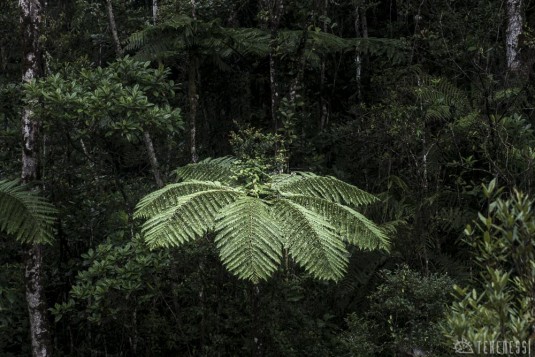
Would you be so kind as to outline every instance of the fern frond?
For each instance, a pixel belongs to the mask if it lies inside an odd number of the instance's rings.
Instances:
[[[286,199],[276,200],[272,208],[272,214],[279,223],[284,236],[284,242],[289,254],[295,261],[299,265],[315,277],[324,280],[340,280],[345,271],[348,263],[348,253],[343,242],[332,225],[319,214]]]
[[[333,202],[357,206],[365,205],[373,203],[379,200],[375,196],[352,185],[344,182],[333,177],[325,176],[318,176],[311,173],[300,173],[289,175],[278,175],[274,177],[273,188],[282,193],[288,193],[313,196],[325,199]]]
[[[0,183],[0,230],[12,235],[19,241],[25,243],[50,243],[53,239],[53,225],[57,211],[49,202],[35,193],[25,190],[24,186],[19,185],[18,181],[12,181],[2,180]]]
[[[217,158],[213,159],[209,158],[194,164],[189,164],[175,170],[175,174],[179,177],[184,180],[219,181],[231,185],[233,173],[231,169],[233,163],[236,159],[233,157],[226,156],[226,157]]]
[[[178,204],[182,197],[187,195],[206,190],[217,190],[225,187],[218,182],[201,181],[193,180],[167,185],[163,188],[153,192],[147,195],[137,204],[134,216],[136,218],[148,218],[158,214]]]
[[[222,188],[202,191],[179,197],[174,205],[163,211],[153,216],[142,225],[142,232],[148,245],[152,248],[157,247],[163,247],[178,246],[184,243],[202,236],[213,230],[214,226],[215,218],[221,209],[238,199],[243,193],[229,188],[221,187]]]
[[[358,212],[348,207],[321,198],[302,195],[292,195],[285,198],[315,212],[326,218],[346,241],[362,249],[367,250],[383,249],[387,250],[389,246],[389,241],[384,231],[374,223]]]
[[[224,28],[223,31],[227,39],[226,45],[234,51],[242,55],[249,55],[264,56],[269,53],[269,35],[267,32],[260,29],[250,28]]]
[[[279,229],[270,214],[268,206],[262,201],[252,197],[245,196],[225,207],[216,219],[216,228],[217,234],[215,240],[221,260],[228,270],[241,278],[257,283],[261,280],[266,280],[277,268],[280,262],[282,254],[282,243]]]
[[[419,81],[418,86],[415,90],[416,95],[426,110],[426,117],[430,119],[434,119],[446,121],[452,118],[466,114],[470,107],[468,99],[462,91],[446,79],[442,78],[436,78],[430,77],[424,74],[419,76]]]

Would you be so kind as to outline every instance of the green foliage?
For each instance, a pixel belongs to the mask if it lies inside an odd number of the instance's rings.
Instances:
[[[158,320],[158,316],[163,316],[154,303],[161,299],[162,282],[161,277],[170,266],[170,256],[166,251],[150,252],[140,238],[136,238],[124,244],[104,243],[82,255],[84,268],[77,275],[66,302],[56,304],[51,310],[57,323],[66,319],[87,333],[93,330],[91,326],[96,326],[96,339],[100,340],[107,333],[114,336],[117,341],[131,341],[132,337],[140,340],[138,348],[146,348],[146,344],[153,338],[157,341],[160,337],[152,335],[151,331],[160,324],[166,323],[164,319]],[[120,351],[121,345],[109,345],[110,350]],[[87,346],[76,346],[76,351],[82,352]],[[146,353],[153,356],[155,352],[147,348]],[[161,349],[165,350],[167,341],[163,340]],[[171,337],[166,335],[170,342]]]
[[[365,314],[352,314],[347,317],[348,330],[341,335],[341,342],[356,356],[360,356],[358,349],[362,346],[362,356],[389,355],[395,355],[399,353],[413,354],[418,351],[436,356],[449,355],[443,347],[443,338],[440,327],[443,318],[444,306],[449,300],[449,290],[453,284],[453,280],[446,275],[432,274],[425,276],[405,266],[394,271],[386,270],[382,272],[383,281],[368,298],[370,305]]]
[[[344,240],[363,249],[387,249],[388,241],[384,232],[369,220],[346,205],[359,205],[376,201],[373,196],[355,187],[333,178],[323,178],[310,173],[268,176],[274,182],[257,182],[262,186],[260,190],[243,185],[230,186],[216,182],[189,180],[163,188],[148,195],[139,202],[136,211],[136,217],[149,218],[143,225],[142,230],[146,241],[151,247],[164,246],[177,246],[211,232],[215,232],[215,241],[220,251],[220,256],[227,269],[241,278],[250,280],[256,283],[270,276],[280,262],[283,250],[308,272],[319,279],[340,280],[347,266],[348,253],[344,245]],[[202,177],[218,175],[217,166],[221,166],[222,170],[228,170],[230,161],[226,158],[199,163]],[[187,177],[191,177],[194,164],[184,171]],[[338,216],[342,211],[347,221],[341,221]],[[239,226],[232,229],[232,224]]]
[[[53,225],[58,211],[48,202],[43,198],[34,192],[27,190],[16,181],[0,180],[0,230],[12,235],[19,241],[23,243],[51,243],[54,237]]]
[[[517,191],[505,200],[499,196],[502,190],[498,188],[494,179],[488,186],[483,186],[483,192],[489,201],[486,215],[480,213],[474,228],[467,225],[465,242],[471,247],[479,272],[468,287],[455,286],[455,302],[451,305],[443,332],[453,341],[465,340],[474,346],[495,341],[515,341],[521,343],[527,341],[533,324],[534,308],[533,292],[535,287],[535,241],[535,215],[533,211],[534,201],[527,195]]]
[[[61,131],[69,130],[69,135],[84,138],[93,134],[106,138],[123,138],[130,142],[140,142],[141,133],[145,130],[155,130],[176,133],[183,127],[179,109],[170,107],[170,102],[174,95],[174,82],[166,79],[170,71],[162,67],[155,69],[150,68],[148,63],[137,62],[127,57],[110,64],[107,68],[86,68],[81,70],[68,67],[62,72],[25,85],[25,99],[28,106],[40,102],[44,105],[34,107],[47,127]]]

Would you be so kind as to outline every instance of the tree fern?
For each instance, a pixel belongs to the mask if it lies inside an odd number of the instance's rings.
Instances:
[[[50,243],[53,238],[53,225],[57,212],[55,208],[43,198],[32,192],[25,190],[24,186],[19,185],[18,181],[12,181],[2,180],[0,183],[0,230],[12,235],[18,240],[25,243]]]
[[[264,182],[256,182],[252,187],[239,178],[240,172],[248,172],[231,157],[223,157],[184,166],[175,172],[184,182],[169,185],[148,195],[139,202],[136,209],[136,217],[147,219],[141,230],[149,247],[167,247],[180,245],[211,232],[215,233],[215,242],[222,262],[233,274],[256,283],[269,277],[277,270],[284,249],[293,261],[318,279],[339,280],[343,275],[347,267],[349,256],[346,244],[352,244],[363,250],[388,249],[389,243],[385,231],[353,208],[378,201],[377,197],[332,177],[323,177],[310,173],[301,173],[289,175],[272,175],[264,174],[254,177],[268,177]]]

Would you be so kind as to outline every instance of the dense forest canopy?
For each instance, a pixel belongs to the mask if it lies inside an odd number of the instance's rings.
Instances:
[[[534,125],[535,2],[531,0],[75,0],[8,0],[0,2],[0,356],[238,356],[451,356],[457,353],[487,354],[491,348],[509,348],[508,354],[530,355],[535,329],[535,136]]]

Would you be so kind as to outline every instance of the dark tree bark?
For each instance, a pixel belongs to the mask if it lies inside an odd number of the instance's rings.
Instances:
[[[279,126],[277,113],[280,101],[280,87],[278,82],[277,65],[277,49],[278,45],[277,41],[280,22],[284,9],[284,0],[263,0],[262,7],[268,11],[269,15],[269,24],[268,24],[270,33],[269,54],[270,81],[271,97],[271,111],[273,127],[275,132],[277,131]]]
[[[33,357],[42,357],[51,356],[51,346],[49,322],[47,316],[47,305],[44,293],[43,245],[33,244],[28,251],[25,264],[26,296],[28,308],[30,327],[31,348]],[[22,82],[29,82],[43,75],[43,60],[41,47],[39,41],[43,16],[44,3],[39,0],[18,0],[21,12],[20,19],[23,49],[22,60]],[[22,108],[22,138],[23,142],[21,179],[23,183],[27,184],[39,179],[39,153],[38,149],[39,129],[40,124],[29,104]]]
[[[190,56],[188,67],[188,89],[189,111],[189,128],[190,136],[189,140],[190,148],[190,154],[191,160],[194,164],[198,161],[198,157],[196,141],[196,120],[198,105],[197,81],[198,63],[198,59],[194,56]]]

